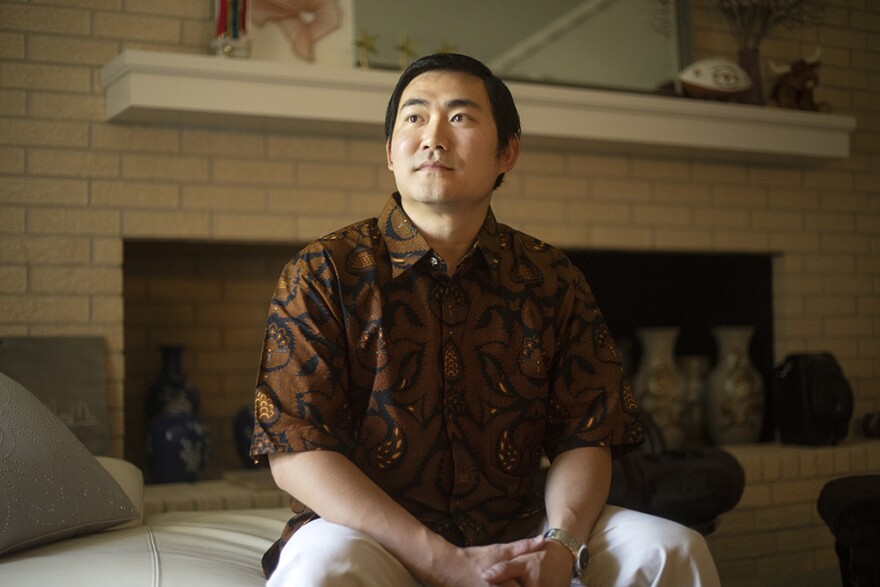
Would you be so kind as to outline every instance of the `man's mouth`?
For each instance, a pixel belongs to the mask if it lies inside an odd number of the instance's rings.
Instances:
[[[428,170],[426,171],[435,170],[450,170],[453,168],[439,161],[425,161],[417,166],[416,170]]]

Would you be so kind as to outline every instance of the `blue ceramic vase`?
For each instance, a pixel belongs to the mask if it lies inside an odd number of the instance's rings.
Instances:
[[[162,367],[159,377],[150,387],[145,404],[145,409],[148,419],[146,445],[147,474],[151,483],[193,482],[199,480],[205,470],[210,450],[210,432],[198,415],[199,397],[197,390],[188,380],[181,370],[182,346],[162,346]]]
[[[198,413],[199,409],[199,394],[197,389],[191,384],[182,371],[181,363],[184,347],[180,345],[169,345],[160,347],[162,357],[161,370],[159,375],[149,388],[145,403],[146,418],[150,419],[162,412],[170,412],[181,413],[185,412]]]
[[[150,481],[154,483],[167,483],[194,482],[200,479],[206,466],[210,445],[210,436],[207,428],[194,413],[177,413],[163,412],[151,419],[147,435],[147,459]]]

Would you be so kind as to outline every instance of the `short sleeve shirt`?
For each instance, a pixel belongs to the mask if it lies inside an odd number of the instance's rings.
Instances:
[[[282,271],[269,311],[255,400],[256,425],[251,451],[254,456],[277,452],[327,450],[343,453],[383,490],[431,529],[458,545],[469,546],[520,538],[535,530],[544,510],[541,488],[534,483],[544,453],[550,458],[575,447],[608,446],[617,457],[643,441],[644,431],[629,382],[611,335],[583,275],[561,251],[497,222],[490,209],[473,248],[451,276],[408,218],[394,194],[378,217],[348,226],[305,247]]]

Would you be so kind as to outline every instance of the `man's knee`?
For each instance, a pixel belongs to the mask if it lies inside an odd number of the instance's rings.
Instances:
[[[268,582],[266,587],[290,587],[304,585],[320,587],[347,587],[400,586],[409,587],[414,581],[405,567],[376,542],[367,536],[343,526],[318,520],[308,524],[299,530],[285,546],[281,554],[278,566]]]
[[[330,532],[318,527],[327,525],[313,522],[297,532],[285,546],[281,555],[278,567],[270,579],[268,587],[302,585],[320,586],[357,584],[352,580],[346,579],[357,575],[360,565],[370,557],[364,552],[369,550],[368,544],[357,536],[342,529],[336,529]]]
[[[718,586],[717,572],[705,540],[701,534],[677,523],[661,518],[610,506],[600,519],[599,532],[591,538],[591,548],[594,544],[597,548],[595,559],[596,585],[675,585]]]
[[[685,554],[694,551],[702,551],[707,549],[704,537],[698,532],[678,523],[658,517],[652,516],[647,518],[640,526],[638,532],[633,532],[634,538],[642,549],[658,548],[671,553],[680,552]]]

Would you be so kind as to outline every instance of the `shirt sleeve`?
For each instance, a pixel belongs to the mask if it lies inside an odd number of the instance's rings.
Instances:
[[[550,395],[550,408],[545,445],[545,450],[551,459],[565,450],[588,446],[609,446],[615,458],[627,453],[645,440],[645,434],[631,385],[606,322],[582,273],[568,262],[559,265],[558,283],[559,311],[557,322],[557,341]]]
[[[252,456],[281,452],[300,452],[312,450],[331,450],[348,453],[352,441],[352,423],[346,391],[348,377],[347,356],[343,322],[338,297],[338,281],[331,255],[319,245],[311,245],[285,266],[278,281],[269,310],[255,395],[255,426],[251,449]]]

